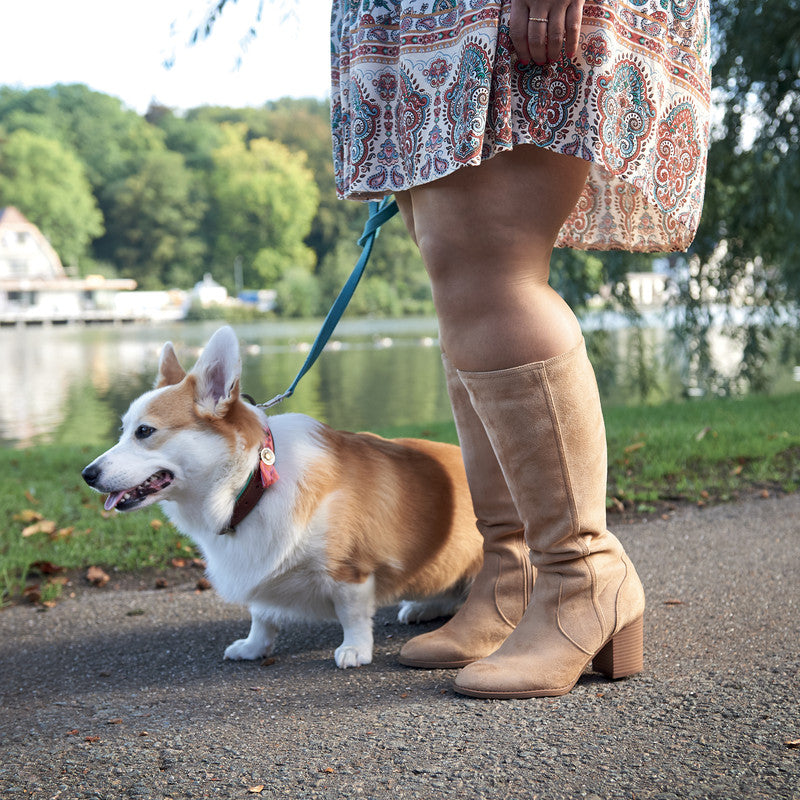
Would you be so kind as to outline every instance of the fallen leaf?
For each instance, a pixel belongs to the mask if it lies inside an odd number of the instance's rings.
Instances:
[[[684,604],[684,601],[675,598],[671,598],[664,601],[665,606],[666,605],[680,605]]]
[[[636,451],[644,447],[645,447],[646,443],[644,441],[640,441],[632,444],[624,448],[624,453],[631,453]]]
[[[28,524],[43,519],[43,515],[38,512],[31,509],[25,509],[13,515],[13,521],[22,522]]]
[[[206,569],[207,565],[204,559],[198,558],[193,558],[191,564],[192,562],[192,567],[200,569]]]
[[[783,743],[787,748],[794,749],[800,748],[800,739],[796,739],[792,740],[788,740]]]
[[[85,742],[91,743],[95,743],[100,741],[100,737],[98,736],[86,736],[84,739]]]
[[[276,659],[273,657],[268,657],[263,659],[260,663],[260,667],[268,667],[273,665],[276,663]]]
[[[740,464],[738,465],[732,469],[730,474],[733,476],[739,476],[743,472],[744,466],[745,465]]]
[[[183,558],[172,558],[171,561],[171,565],[176,568],[184,568],[186,565],[186,560]]]
[[[93,585],[97,587],[101,587],[106,585],[110,579],[109,575],[100,568],[95,566],[92,566],[88,568],[86,575],[86,580]]]
[[[168,583],[167,579],[163,577],[158,577],[155,582],[155,589],[164,589],[168,588]]]
[[[55,532],[57,526],[54,521],[42,519],[23,529],[22,533],[22,537],[26,538],[40,533],[51,534]]]
[[[78,729],[72,729],[67,732],[67,735],[71,736],[78,735],[79,731]]]
[[[112,725],[117,725],[122,723],[124,721],[120,718],[116,718],[112,719],[108,719],[107,724]]]
[[[202,591],[206,591],[212,588],[212,584],[210,582],[207,578],[203,577],[198,580],[196,584],[197,590]]]
[[[256,786],[252,786],[247,788],[247,791],[252,794],[260,794],[266,786],[262,785],[258,785]]]
[[[37,561],[30,564],[31,568],[35,569],[43,575],[54,575],[64,571],[64,567],[56,565],[48,561]]]
[[[26,490],[24,495],[29,502],[35,505],[41,502],[29,491],[31,490]]]
[[[150,523],[150,527],[155,530],[158,530],[162,528],[164,524],[162,520],[158,519],[153,519]]]
[[[74,526],[69,526],[67,527],[61,528],[52,534],[51,533],[51,538],[55,540],[57,539],[61,539],[70,537],[74,531]]]
[[[26,586],[23,592],[23,597],[29,602],[35,604],[40,602],[41,598],[41,587],[37,584]]]
[[[695,436],[695,441],[701,441],[711,430],[710,426],[706,426],[700,430]]]
[[[764,489],[760,494],[761,498],[766,499],[770,498],[770,494],[768,490]]]
[[[616,497],[611,497],[611,501],[615,510],[620,513],[624,512],[625,508],[623,502]]]

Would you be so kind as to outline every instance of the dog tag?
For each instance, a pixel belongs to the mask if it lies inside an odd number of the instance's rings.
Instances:
[[[263,463],[268,466],[272,466],[275,462],[276,459],[274,451],[268,447],[263,447],[260,452],[260,458]]]

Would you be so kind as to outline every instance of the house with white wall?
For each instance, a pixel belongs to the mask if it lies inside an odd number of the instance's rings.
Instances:
[[[58,255],[42,232],[17,209],[11,206],[0,209],[0,323],[90,321],[112,315],[111,300],[116,292],[134,290],[137,282],[127,279],[108,280],[99,275],[73,279],[68,276]]]

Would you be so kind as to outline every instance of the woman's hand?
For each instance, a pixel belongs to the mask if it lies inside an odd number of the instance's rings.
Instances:
[[[520,62],[527,65],[531,60],[540,65],[558,60],[563,46],[568,57],[572,58],[577,50],[584,0],[511,0],[510,29],[512,42]]]

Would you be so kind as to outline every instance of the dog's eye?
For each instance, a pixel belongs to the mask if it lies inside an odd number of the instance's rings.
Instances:
[[[137,427],[134,434],[136,438],[141,440],[149,437],[155,432],[155,428],[144,424]]]

